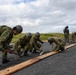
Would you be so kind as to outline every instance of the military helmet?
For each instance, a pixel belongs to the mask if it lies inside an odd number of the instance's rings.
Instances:
[[[53,42],[53,38],[48,38],[48,42],[51,43]]]
[[[67,26],[64,28],[68,28],[68,26]]]
[[[36,31],[35,36],[40,37],[40,33],[38,31],[37,33]]]
[[[16,28],[19,34],[20,33],[24,30],[23,29],[21,25],[17,25]]]
[[[27,33],[26,36],[31,39],[32,35],[31,33]]]

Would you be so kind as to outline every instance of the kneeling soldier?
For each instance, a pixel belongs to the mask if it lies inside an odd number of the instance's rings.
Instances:
[[[16,50],[18,52],[19,56],[23,53],[24,53],[24,56],[28,55],[27,52],[32,50],[32,46],[30,42],[30,40],[32,36],[32,34],[30,33],[28,33],[22,37],[18,40],[16,42],[14,45],[13,50]]]
[[[76,32],[72,33],[72,42],[75,42],[76,40]]]
[[[34,51],[32,52],[37,53],[37,51],[43,52],[44,51],[40,50],[41,45],[42,47],[43,41],[40,40],[40,33],[38,32],[33,36],[35,37],[32,37],[31,41]]]
[[[51,45],[53,43],[57,44],[56,45],[54,49],[52,50],[55,51],[62,51],[63,52],[65,48],[64,49],[65,44],[61,39],[49,38],[48,41],[50,44]]]
[[[6,50],[10,49],[9,48],[9,45],[13,37],[13,35],[16,35],[22,32],[23,30],[22,26],[20,25],[14,26],[16,27],[11,28],[5,25],[1,26],[0,27],[0,50],[2,50],[2,63],[5,64],[3,63],[8,63],[9,61],[7,58],[7,54]]]

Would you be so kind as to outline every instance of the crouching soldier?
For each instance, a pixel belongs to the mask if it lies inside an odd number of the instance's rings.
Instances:
[[[73,33],[72,34],[72,41],[70,42],[75,42],[76,40],[76,32],[75,32]]]
[[[43,53],[43,50],[40,50],[41,45],[42,47],[43,41],[40,40],[40,33],[38,32],[36,33],[35,34],[32,38],[31,41],[33,49],[33,53],[37,53],[39,51],[41,53]]]
[[[55,51],[59,51],[63,52],[65,48],[64,49],[65,45],[65,44],[61,39],[49,38],[48,41],[50,44],[51,45],[53,43],[57,44],[56,45],[54,49],[52,50]]]
[[[30,40],[32,36],[32,34],[30,33],[28,33],[22,37],[19,38],[15,43],[13,47],[13,50],[16,50],[20,57],[22,53],[24,53],[23,56],[27,56],[28,55],[27,52],[32,50],[32,46],[30,42]]]
[[[13,34],[16,35],[22,32],[23,29],[22,26],[18,25],[12,28],[9,27],[5,25],[4,26],[0,26],[0,50],[2,50],[2,63],[5,64],[3,63],[8,63],[9,61],[7,58],[7,54],[6,50],[9,49],[9,45],[13,37]]]

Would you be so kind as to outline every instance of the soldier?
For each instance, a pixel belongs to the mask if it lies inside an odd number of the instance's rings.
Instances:
[[[72,33],[72,42],[75,42],[76,36],[76,32]]]
[[[40,50],[41,45],[42,47],[43,41],[40,40],[40,33],[38,32],[36,32],[34,36],[35,37],[32,37],[31,41],[33,48],[34,51],[32,52],[37,53],[37,51],[43,52],[44,51]]]
[[[64,33],[64,38],[66,43],[69,43],[69,30],[67,25],[63,31]]]
[[[16,41],[14,45],[13,50],[16,50],[20,56],[23,52],[24,53],[24,57],[25,56],[29,55],[27,53],[29,50],[31,53],[32,49],[32,46],[30,42],[30,40],[32,36],[32,34],[31,33],[27,33],[27,34],[22,37],[21,37]]]
[[[11,28],[5,25],[4,26],[0,26],[0,48],[2,51],[2,63],[5,64],[3,63],[8,63],[9,61],[7,58],[7,54],[6,50],[9,49],[9,45],[13,37],[13,35],[16,35],[22,32],[23,30],[22,26],[20,25],[14,26],[16,27]]]
[[[65,43],[60,39],[50,38],[49,37],[48,41],[50,44],[51,45],[53,43],[57,44],[56,45],[54,49],[52,50],[55,51],[59,51],[63,52],[64,50]]]

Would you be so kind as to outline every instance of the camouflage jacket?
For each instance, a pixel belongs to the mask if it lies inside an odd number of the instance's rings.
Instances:
[[[64,29],[63,31],[65,35],[69,35],[69,29]]]
[[[53,38],[53,42],[57,45],[55,46],[65,46],[65,44],[61,39],[57,39]]]
[[[25,36],[27,35],[25,35],[21,37],[15,42],[13,49],[14,50],[18,48],[18,46],[21,46],[21,48],[25,48],[23,47],[28,43],[30,43],[30,39]]]
[[[75,37],[76,36],[76,32],[75,32],[73,33],[72,34],[72,38],[74,36]]]
[[[34,38],[33,36],[31,40],[32,46],[34,46],[38,51],[39,49],[37,46],[37,42],[44,43],[39,39],[41,38],[36,38],[34,35]]]
[[[13,37],[13,33],[11,28],[7,26],[0,26],[0,44],[2,44],[6,46],[9,45],[9,44],[11,41]]]
[[[35,35],[33,38],[32,36],[31,43],[38,43],[36,42],[44,43],[39,39],[41,38],[35,38]]]

